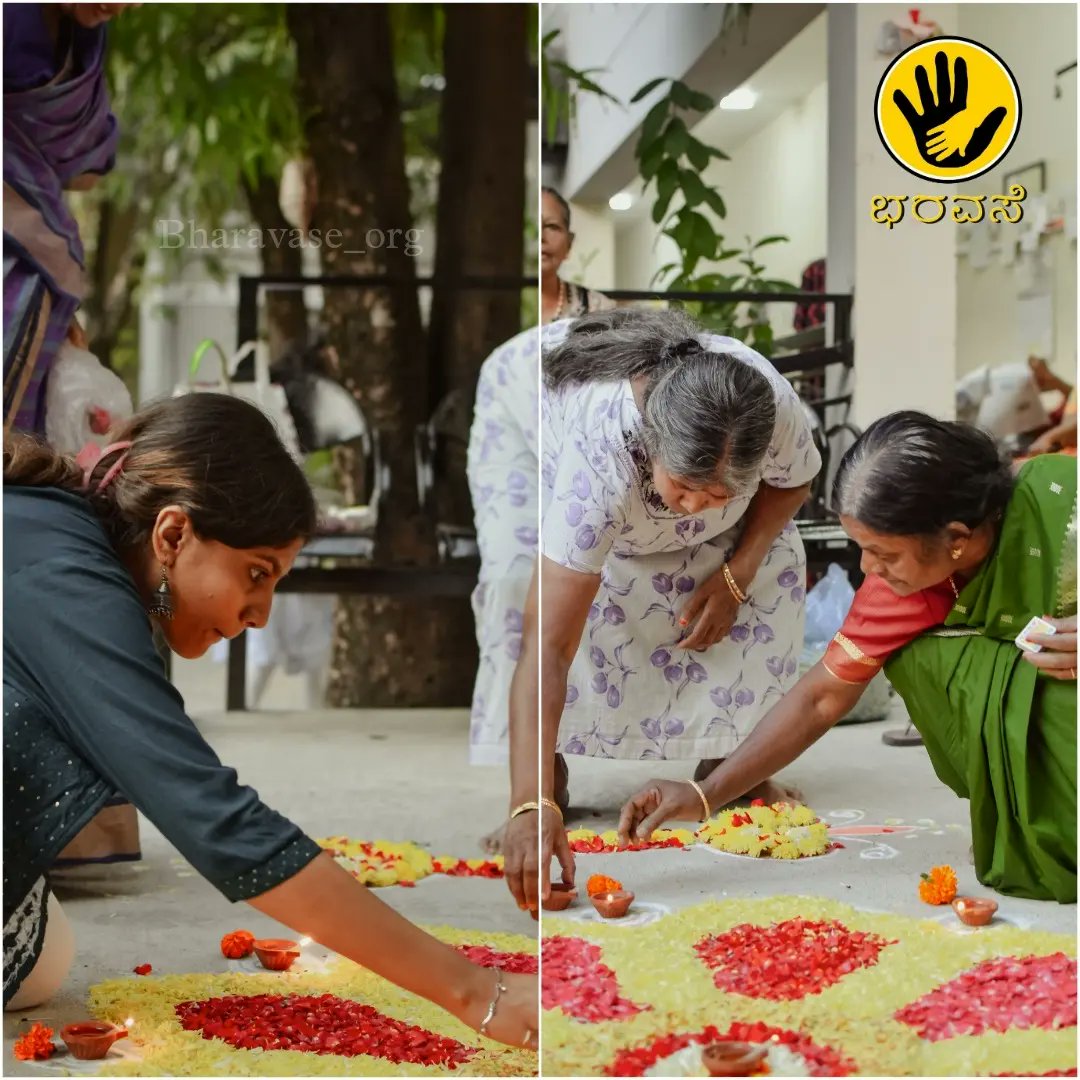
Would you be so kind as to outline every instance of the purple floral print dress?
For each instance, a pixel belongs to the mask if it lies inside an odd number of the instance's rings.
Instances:
[[[472,598],[480,656],[470,722],[470,763],[475,764],[504,764],[508,758],[508,712],[510,683],[521,648],[523,610],[536,557],[538,537],[538,329],[530,328],[499,347],[481,366],[468,453],[468,474],[481,560],[479,581]]]
[[[656,492],[642,438],[642,421],[628,381],[594,383],[541,393],[541,450],[542,554],[560,565],[602,578],[569,677],[558,747],[562,753],[625,759],[701,759],[727,756],[796,680],[804,629],[805,555],[793,523],[784,528],[761,565],[728,638],[700,653],[680,650],[679,616],[698,586],[721,568],[739,540],[749,496],[692,516],[670,512]],[[814,478],[822,465],[800,402],[790,384],[761,356],[736,339],[706,335],[701,343],[756,367],[774,386],[777,402],[776,429],[761,471],[761,482],[780,488],[798,487]],[[562,341],[568,321],[543,328],[542,349]]]

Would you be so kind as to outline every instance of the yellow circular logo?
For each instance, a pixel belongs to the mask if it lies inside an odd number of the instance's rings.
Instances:
[[[898,55],[887,68],[879,84],[875,101],[875,118],[879,135],[890,155],[905,170],[924,179],[945,183],[956,183],[972,179],[990,170],[1008,153],[1018,133],[1021,117],[1021,99],[1016,81],[1006,64],[990,49],[966,38],[941,37],[918,43]]]

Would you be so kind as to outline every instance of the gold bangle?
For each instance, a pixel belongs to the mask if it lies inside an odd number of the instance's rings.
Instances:
[[[554,811],[562,822],[564,819],[563,811],[554,800],[544,797],[542,797],[540,801],[542,805]]]
[[[723,564],[723,574],[730,591],[739,604],[745,604],[748,598],[747,594],[743,593],[734,578],[727,563]]]
[[[711,811],[708,800],[699,784],[693,778],[685,781],[696,791],[701,800],[704,810],[704,817],[700,820],[708,821],[711,816]]]
[[[512,809],[510,816],[511,820],[519,816],[524,813],[532,811],[539,812],[541,806],[535,801],[528,801]]]

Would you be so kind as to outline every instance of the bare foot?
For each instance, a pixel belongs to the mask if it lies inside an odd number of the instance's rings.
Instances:
[[[763,782],[742,795],[737,802],[744,803],[759,799],[763,800],[766,805],[771,805],[777,802],[796,803],[802,803],[804,798],[803,794],[798,788],[770,779]]]
[[[495,830],[482,838],[479,844],[484,852],[490,856],[494,856],[500,854],[502,850],[504,835],[508,822],[505,822]]]

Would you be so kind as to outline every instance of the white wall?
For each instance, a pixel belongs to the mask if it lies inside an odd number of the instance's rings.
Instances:
[[[998,53],[1011,69],[1020,88],[1023,111],[1018,139],[1001,166],[967,186],[979,192],[1004,192],[1003,178],[1006,173],[1040,160],[1046,161],[1047,188],[1052,200],[1066,190],[1076,192],[1077,118],[1076,71],[1061,78],[1062,97],[1054,98],[1054,71],[1077,59],[1077,16],[1075,4],[1054,4],[960,4],[958,34],[975,39]],[[986,363],[1022,362],[1024,345],[1017,334],[1017,271],[993,256],[989,267],[975,270],[966,256],[958,259],[958,372],[966,372]],[[1071,380],[1077,362],[1077,242],[1059,234],[1043,238],[1040,247],[1053,297],[1054,319],[1052,367]]]
[[[602,290],[613,287],[616,278],[615,267],[616,250],[615,225],[608,209],[571,203],[571,228],[574,234],[574,241],[570,256],[560,271],[561,278],[595,289]]]

